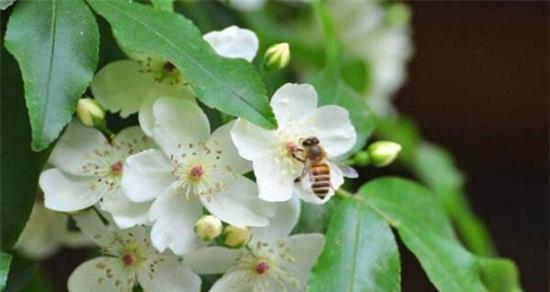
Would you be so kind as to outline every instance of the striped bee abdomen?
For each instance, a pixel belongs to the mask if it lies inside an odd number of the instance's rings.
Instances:
[[[310,168],[312,176],[311,188],[314,193],[321,199],[325,197],[328,193],[331,187],[330,176],[330,169],[327,163],[323,162],[318,163],[313,163]]]

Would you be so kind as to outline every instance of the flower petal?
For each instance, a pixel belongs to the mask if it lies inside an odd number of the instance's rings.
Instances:
[[[91,206],[98,202],[103,197],[103,192],[99,191],[93,191],[90,186],[95,178],[93,177],[85,177],[66,174],[56,168],[52,168],[42,172],[39,179],[39,184],[44,193],[45,199],[45,206],[50,209],[65,212],[71,212],[81,210]]]
[[[218,151],[221,162],[231,167],[232,172],[238,174],[243,174],[252,170],[252,166],[250,162],[242,158],[239,154],[236,147],[231,139],[230,132],[233,127],[235,123],[231,122],[216,129],[208,140],[206,145],[214,151]]]
[[[210,292],[250,292],[252,291],[249,286],[242,282],[244,272],[239,270],[231,271],[224,274],[221,278],[216,281],[209,291]],[[269,292],[271,291],[262,290],[262,292]]]
[[[225,189],[210,196],[201,196],[200,198],[205,208],[212,214],[218,217],[223,221],[233,225],[258,226],[264,226],[269,223],[268,219],[262,214],[269,214],[273,212],[271,205],[257,198],[257,188],[254,182],[240,175],[227,175],[220,176],[218,181],[224,185]]]
[[[137,112],[143,101],[149,94],[156,84],[152,76],[142,72],[143,68],[139,63],[129,60],[123,60],[110,63],[105,66],[95,75],[91,85],[91,89],[94,96],[105,108],[112,112],[120,112],[121,117],[126,117],[131,114]]]
[[[317,94],[313,86],[306,84],[300,84],[286,83],[275,92],[271,101],[271,106],[272,108],[280,128],[285,128],[288,126],[293,126],[298,120],[314,111],[317,106]]]
[[[90,209],[79,212],[72,216],[80,230],[87,236],[94,241],[97,245],[102,247],[107,246],[112,242],[115,230],[114,226],[110,225],[106,225],[94,210]]]
[[[156,101],[153,107],[153,112],[155,120],[155,124],[153,130],[153,136],[158,144],[168,156],[181,154],[183,149],[179,149],[183,146],[207,140],[210,135],[210,128],[208,119],[199,106],[194,103],[187,100],[168,97],[162,97]]]
[[[275,146],[275,136],[273,131],[269,131],[242,119],[237,119],[230,132],[232,140],[237,149],[240,156],[248,160],[254,160],[267,149]]]
[[[159,196],[175,179],[171,172],[171,164],[161,151],[150,149],[128,157],[124,165],[121,183],[123,193],[131,200],[135,202],[143,202],[151,200]]]
[[[122,130],[116,134],[111,143],[114,149],[121,153],[121,157],[126,157],[130,155],[138,153],[146,149],[151,148],[155,146],[154,141],[145,135],[141,128],[137,126],[131,126],[133,127],[128,127]]]
[[[113,216],[113,220],[119,228],[124,229],[132,227],[136,225],[149,223],[148,212],[152,202],[137,203],[130,200],[123,195],[121,191],[117,191],[104,197],[100,205],[102,209],[108,212]]]
[[[289,253],[293,256],[295,260],[286,266],[287,271],[298,279],[302,287],[305,287],[311,270],[317,261],[318,258],[322,252],[325,243],[325,239],[324,235],[316,233],[312,233],[308,234],[300,234],[294,235],[288,238],[289,248],[290,248]]]
[[[113,291],[131,291],[132,286],[128,285],[129,274],[125,270],[122,262],[119,258],[109,257],[99,257],[94,259],[84,262],[75,269],[69,278],[68,283],[68,288],[69,292]],[[107,270],[109,270],[109,274],[113,273],[109,278],[107,275]]]
[[[153,271],[146,268],[141,270],[138,274],[138,279],[140,284],[145,291],[179,292],[200,292],[201,281],[200,277],[194,273],[190,268],[179,263],[177,258],[173,256],[160,255],[157,257],[153,258],[148,262],[156,261],[158,264]]]
[[[143,101],[141,106],[139,110],[138,117],[139,123],[143,131],[147,136],[152,137],[153,135],[154,119],[153,110],[153,106],[159,97],[148,97]]]
[[[197,250],[185,257],[184,261],[188,265],[198,274],[220,274],[225,272],[235,265],[237,258],[242,251],[238,249],[229,249],[229,248],[213,246],[214,247],[206,247]]]
[[[219,31],[213,31],[206,34],[203,37],[210,45],[218,55],[228,58],[242,58],[250,62],[253,60],[258,50],[259,45],[259,41],[256,35],[253,31],[247,29],[243,29],[236,26],[231,26]]]
[[[276,207],[275,215],[269,219],[269,225],[264,227],[256,228],[252,229],[253,234],[252,241],[255,242],[260,241],[272,243],[287,237],[296,225],[300,214],[300,208],[301,204],[299,199],[296,195],[291,199],[285,202],[273,203]]]
[[[349,151],[355,145],[356,139],[356,132],[350,120],[348,111],[341,107],[333,105],[327,105],[319,108],[308,116],[304,117],[303,123],[312,125],[316,134],[319,139],[322,146],[330,155],[334,157],[342,155]]]
[[[273,160],[273,157],[277,155],[272,153],[272,151],[263,151],[265,152],[253,161],[253,167],[259,191],[259,195],[260,199],[270,202],[277,202],[289,200],[293,194],[294,180],[296,175],[288,171],[282,169],[280,165]]]
[[[109,148],[108,142],[101,132],[91,127],[87,127],[76,121],[72,121],[67,128],[56,145],[49,158],[49,162],[56,167],[66,172],[76,175],[83,175],[84,173],[82,168],[85,163],[84,158],[92,154],[94,150]]]
[[[192,251],[201,245],[201,242],[194,232],[194,225],[201,215],[202,210],[200,201],[195,199],[188,199],[184,196],[176,193],[177,185],[173,184],[162,194],[155,200],[149,212],[150,220],[154,221],[151,233],[151,240],[156,249],[162,252],[169,247],[176,255],[183,255]]]

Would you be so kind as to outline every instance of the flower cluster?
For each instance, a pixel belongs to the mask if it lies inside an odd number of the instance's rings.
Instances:
[[[51,154],[48,168],[40,176],[40,186],[44,193],[44,205],[49,209],[72,214],[82,232],[101,247],[102,256],[83,263],[72,274],[68,283],[68,291],[129,291],[138,284],[146,291],[199,291],[201,284],[200,274],[224,274],[212,287],[210,291],[304,291],[309,273],[324,247],[324,236],[320,234],[290,234],[298,221],[301,201],[317,204],[326,203],[344,182],[344,176],[355,177],[356,172],[334,159],[347,153],[355,144],[356,132],[345,109],[332,105],[317,107],[317,92],[308,84],[285,84],[276,91],[270,102],[279,127],[275,130],[266,130],[241,119],[230,121],[212,131],[209,120],[195,99],[193,91],[182,74],[169,62],[155,57],[127,52],[132,59],[114,62],[101,69],[93,79],[92,92],[101,107],[125,117],[138,111],[140,127],[130,127],[106,136],[91,118],[87,118],[86,126],[74,120],[67,128]],[[235,27],[205,34],[204,38],[220,56],[252,61],[258,49],[258,39],[252,31]],[[89,117],[85,101],[78,117]],[[102,117],[100,107],[96,107],[95,117]]]

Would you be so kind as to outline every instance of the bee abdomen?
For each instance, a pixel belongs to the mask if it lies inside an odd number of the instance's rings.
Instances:
[[[313,176],[313,181],[311,186],[312,190],[318,197],[322,199],[327,195],[331,187],[330,176],[330,170],[327,164],[323,163],[321,164],[311,165],[311,169]]]

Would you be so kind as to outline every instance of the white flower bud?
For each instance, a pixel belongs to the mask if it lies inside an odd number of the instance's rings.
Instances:
[[[269,67],[281,69],[287,66],[290,60],[290,48],[288,43],[281,43],[270,46],[265,53],[266,65]]]
[[[78,118],[84,125],[92,127],[94,126],[103,125],[105,121],[105,112],[103,108],[93,99],[89,98],[82,98],[79,99],[76,111],[76,114]]]
[[[200,218],[196,223],[194,227],[194,230],[198,237],[205,241],[209,241],[214,239],[221,235],[223,227],[222,223],[219,218],[211,215],[207,215]]]
[[[239,248],[247,244],[251,237],[251,232],[248,227],[244,226],[233,225],[229,225],[224,228],[223,235],[223,244],[231,248]]]
[[[377,167],[381,167],[386,166],[393,162],[397,157],[402,148],[400,144],[394,142],[388,141],[378,141],[371,144],[367,149],[370,159],[370,164]]]

